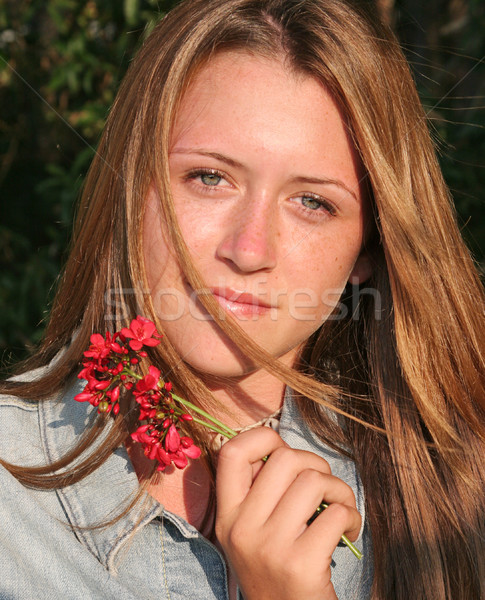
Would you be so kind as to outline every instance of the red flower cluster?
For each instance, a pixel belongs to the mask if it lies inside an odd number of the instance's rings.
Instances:
[[[82,402],[87,401],[97,408],[99,413],[109,413],[118,414],[120,409],[119,403],[120,389],[132,390],[133,395],[140,408],[139,420],[143,422],[131,436],[133,440],[142,444],[146,456],[158,462],[157,470],[162,471],[172,463],[179,468],[184,468],[188,462],[188,458],[199,458],[201,451],[188,436],[180,436],[177,426],[178,422],[192,420],[192,416],[185,412],[174,399],[171,392],[172,386],[170,382],[163,382],[160,371],[151,365],[146,375],[142,376],[134,371],[141,358],[146,358],[147,353],[142,350],[143,346],[153,347],[160,343],[160,337],[154,324],[146,318],[139,316],[131,322],[130,328],[124,328],[112,335],[108,331],[105,337],[97,333],[91,336],[89,349],[84,352],[83,368],[77,377],[88,381],[83,391],[75,396],[76,400]]]
[[[116,333],[112,336],[108,331],[105,338],[99,334],[93,334],[90,338],[91,343],[88,350],[84,352],[83,368],[77,377],[88,381],[82,393],[76,395],[75,399],[80,402],[87,401],[98,408],[98,412],[109,413],[112,409],[115,416],[119,411],[120,383],[124,383],[122,373],[125,367],[133,361],[139,360],[130,354],[125,345],[125,338],[121,337],[120,333]],[[129,386],[129,381],[124,384]]]
[[[189,437],[180,437],[175,424],[179,421],[191,421],[193,416],[182,411],[175,402],[171,393],[172,385],[168,382],[160,386],[160,372],[155,366],[150,366],[147,374],[139,380],[133,392],[136,400],[140,406],[140,421],[146,421],[131,435],[134,440],[142,443],[146,456],[151,459],[156,459],[159,463],[157,470],[163,470],[173,462],[177,468],[184,468],[187,464],[187,458],[198,458],[201,452]]]
[[[139,442],[144,446],[144,452],[148,458],[157,460],[159,463],[157,470],[162,471],[172,463],[178,468],[183,469],[188,463],[188,458],[196,459],[200,456],[201,450],[196,446],[190,437],[181,437],[174,424],[172,424],[163,432],[149,424],[141,425],[132,435],[132,439]]]

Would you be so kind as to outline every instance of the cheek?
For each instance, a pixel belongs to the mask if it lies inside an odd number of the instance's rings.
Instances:
[[[308,247],[306,252],[300,254],[292,263],[289,275],[290,286],[290,293],[288,299],[288,314],[298,320],[306,320],[310,321],[312,316],[319,322],[325,319],[339,303],[341,296],[350,277],[361,246],[354,244],[345,245],[342,239],[342,245],[326,245],[323,252],[321,246],[312,248]],[[347,249],[343,254],[342,248]]]
[[[339,237],[336,241],[327,239],[325,244],[315,244],[313,247],[309,246],[292,260],[291,270],[293,282],[301,284],[312,289],[317,293],[321,293],[329,287],[344,288],[359,255],[360,245],[355,243],[346,243],[345,238]]]
[[[200,207],[188,202],[182,204],[175,195],[174,200],[174,204],[177,220],[181,233],[186,245],[194,260],[202,258],[208,254],[213,256],[220,234],[225,229],[225,224],[222,211],[204,211]]]
[[[152,291],[161,285],[162,279],[165,279],[174,268],[175,261],[173,253],[169,244],[168,236],[168,232],[164,229],[158,205],[158,200],[153,192],[148,197],[147,207],[144,218],[143,233],[143,251],[145,263],[145,267],[149,285]]]
[[[157,235],[152,226],[145,226],[143,244],[143,249],[145,261],[145,267],[150,288],[153,288],[159,285],[161,279],[165,273],[167,263],[166,259],[167,251],[166,245],[160,233]]]

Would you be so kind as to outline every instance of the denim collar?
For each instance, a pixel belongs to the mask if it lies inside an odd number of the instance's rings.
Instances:
[[[93,527],[107,522],[119,515],[136,495],[139,486],[137,477],[125,447],[121,446],[95,471],[80,481],[56,491],[70,524],[74,529],[75,535],[98,559],[109,570],[114,569],[114,561],[117,553],[130,536],[154,518],[163,512],[163,507],[157,501],[147,494],[132,510],[111,525],[102,527]],[[41,436],[43,448],[50,463],[63,457],[69,449],[75,447],[82,435],[96,419],[97,411],[90,404],[77,402],[73,397],[85,386],[79,381],[72,386],[56,401],[39,403],[39,416]],[[112,427],[108,424],[95,445],[99,446]],[[89,450],[78,459],[77,464],[87,457]]]

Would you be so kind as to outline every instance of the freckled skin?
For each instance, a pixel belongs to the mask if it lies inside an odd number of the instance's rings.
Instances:
[[[338,108],[326,89],[314,79],[288,72],[281,62],[239,53],[223,53],[215,57],[197,76],[183,99],[171,140],[170,157],[171,180],[177,217],[195,264],[209,287],[223,286],[253,294],[273,307],[270,313],[249,318],[239,318],[239,323],[252,338],[273,355],[290,364],[302,343],[315,331],[330,313],[350,276],[363,280],[369,275],[366,258],[361,255],[364,215],[360,177],[360,165]],[[144,242],[149,283],[157,310],[170,318],[165,321],[165,331],[183,358],[196,369],[216,375],[239,377],[251,374],[255,368],[209,320],[200,303],[193,299],[173,254],[166,245],[163,229],[158,218],[158,197],[152,188],[147,199]],[[201,168],[218,172],[217,176],[187,176],[192,170]],[[334,214],[316,204],[313,196],[323,199],[333,207]],[[313,306],[298,306],[298,298],[314,298]],[[162,294],[168,287],[176,291],[176,297]]]

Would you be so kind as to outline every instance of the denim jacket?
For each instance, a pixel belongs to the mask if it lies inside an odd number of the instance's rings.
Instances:
[[[148,495],[122,518],[107,527],[87,528],[95,524],[104,523],[120,513],[138,489],[138,480],[125,448],[120,446],[102,466],[78,483],[56,490],[38,490],[23,486],[4,468],[0,467],[0,600],[84,600],[89,599],[112,600],[228,600],[226,564],[218,549],[182,518],[163,509],[162,505]],[[74,401],[73,396],[81,390],[81,381],[56,398],[40,402],[25,401],[14,397],[0,397],[0,458],[15,464],[42,465],[60,458],[78,442],[79,438],[96,416],[96,411],[88,404]],[[347,482],[355,491],[358,511],[364,516],[364,502],[361,484],[353,463],[322,444],[304,423],[294,403],[287,396],[281,418],[280,435],[292,447],[312,451],[324,457],[329,463],[333,474]],[[333,554],[332,580],[339,600],[364,600],[369,598],[372,575],[372,552],[368,528],[363,518],[364,525],[356,544],[364,553],[364,560],[358,561],[346,546],[338,546]]]

